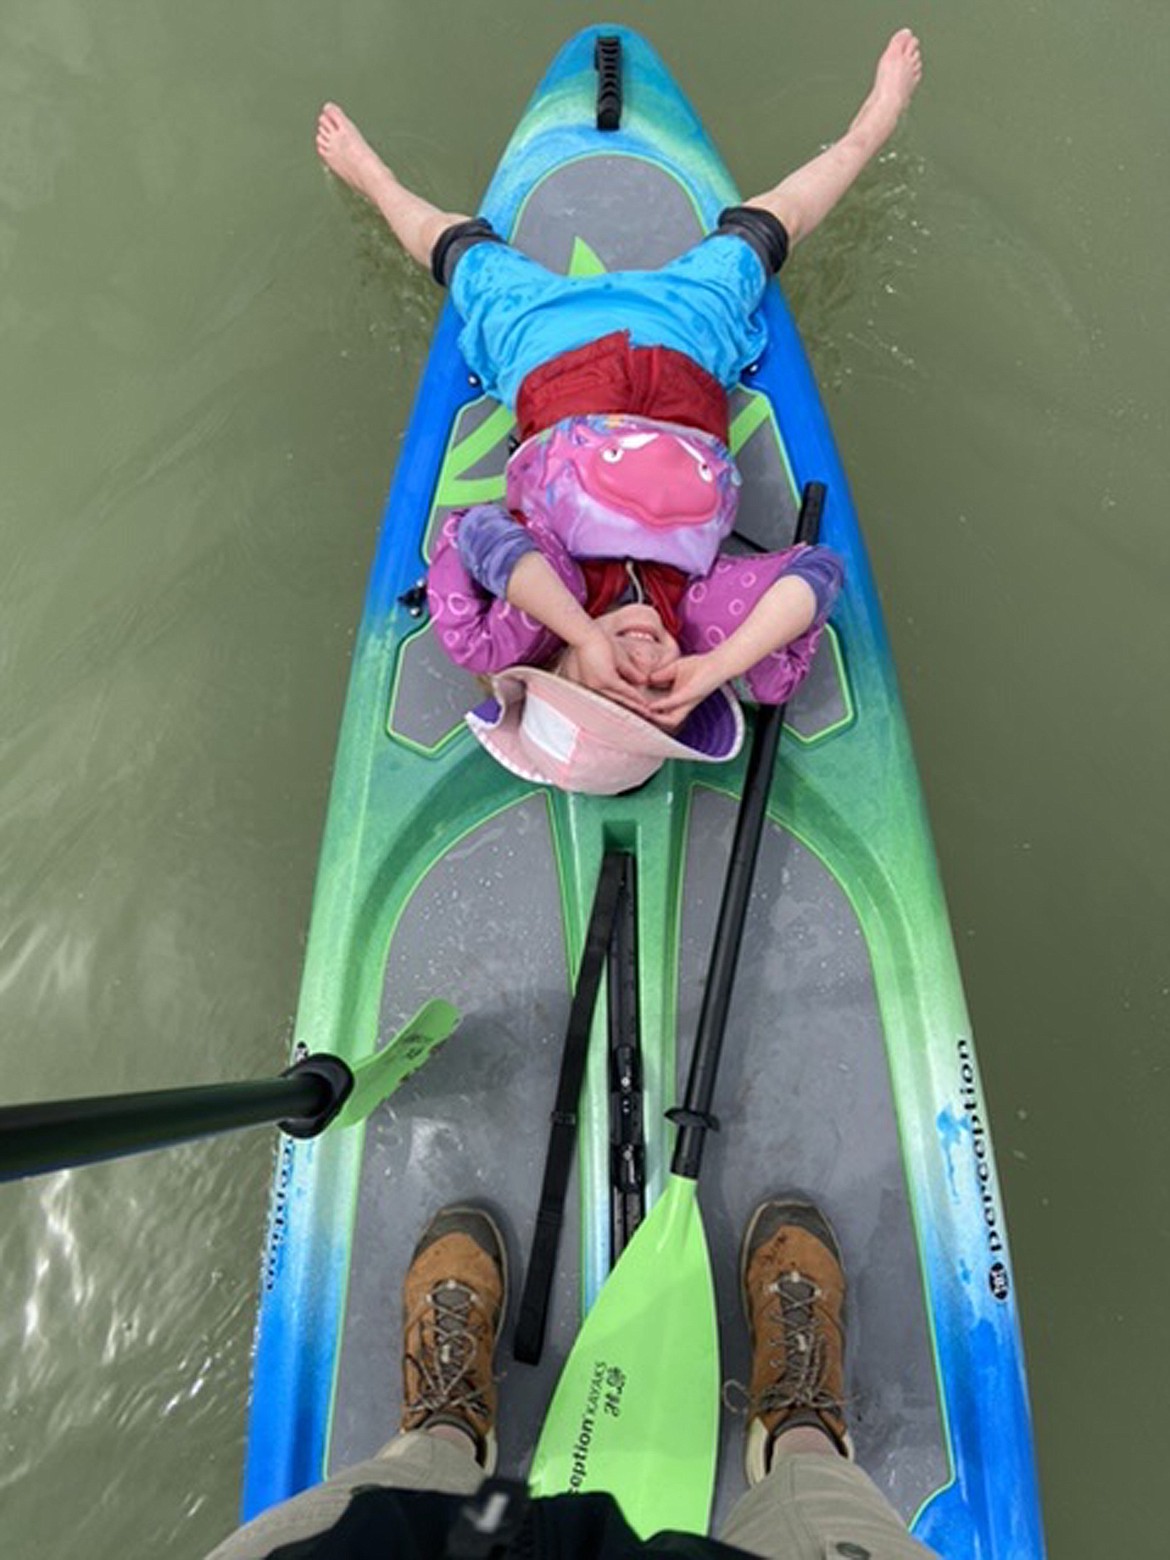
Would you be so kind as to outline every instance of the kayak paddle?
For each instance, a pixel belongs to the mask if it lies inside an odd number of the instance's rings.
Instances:
[[[341,1058],[325,1052],[306,1053],[278,1078],[0,1107],[0,1183],[173,1146],[198,1138],[271,1122],[292,1137],[313,1138],[335,1123],[340,1128],[360,1123],[401,1085],[452,1032],[461,1016],[449,1002],[432,998],[380,1051],[351,1067]]]
[[[382,1047],[367,1059],[353,1065],[354,1088],[337,1118],[338,1126],[345,1127],[360,1123],[405,1082],[453,1031],[460,1019],[459,1011],[446,1000],[435,998],[425,1002],[408,1022]]]
[[[730,998],[785,707],[760,707],[741,797],[683,1106],[668,1114],[679,1129],[666,1190],[638,1228],[583,1323],[559,1381],[536,1448],[530,1482],[535,1495],[610,1491],[633,1529],[644,1539],[665,1528],[706,1533],[717,1468],[720,1373],[717,1308],[709,1254],[697,1199],[697,1180],[707,1131],[719,1125],[710,1112]],[[795,539],[815,542],[826,489],[819,482],[805,485]]]

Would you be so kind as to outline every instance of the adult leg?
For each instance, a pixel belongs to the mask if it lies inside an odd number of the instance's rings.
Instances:
[[[403,1411],[401,1431],[378,1455],[267,1511],[228,1538],[206,1560],[262,1560],[274,1547],[327,1531],[344,1512],[355,1489],[367,1485],[471,1495],[496,1464],[496,1392],[491,1362],[506,1306],[506,1258],[496,1224],[479,1209],[453,1207],[442,1210],[428,1225],[415,1249],[404,1286]]]
[[[421,265],[429,269],[435,244],[444,231],[456,224],[471,220],[463,214],[446,212],[403,186],[340,107],[328,102],[320,113],[317,128],[317,152],[326,166],[375,206],[409,255]]]
[[[787,1450],[788,1435],[779,1437],[769,1473],[735,1504],[720,1535],[721,1541],[767,1560],[823,1560],[824,1556],[865,1557],[869,1560],[938,1560],[936,1553],[911,1536],[900,1518],[862,1469],[838,1455],[821,1435],[821,1449]],[[817,1437],[818,1431],[796,1431],[790,1435]]]
[[[206,1560],[264,1560],[275,1548],[327,1532],[341,1518],[355,1490],[372,1485],[450,1494],[472,1494],[478,1488],[485,1471],[474,1459],[470,1438],[461,1436],[462,1446],[450,1443],[439,1431],[419,1431],[398,1435],[374,1457],[344,1470],[326,1481],[258,1516],[219,1545]]]
[[[934,1553],[915,1540],[870,1479],[854,1463],[844,1412],[844,1276],[835,1235],[822,1214],[807,1203],[773,1200],[760,1205],[749,1224],[741,1256],[741,1281],[753,1348],[745,1465],[750,1488],[734,1507],[720,1536],[723,1541],[769,1560],[819,1560],[834,1554],[868,1560],[925,1560]]]
[[[815,230],[889,138],[922,77],[922,64],[919,40],[908,27],[893,35],[878,62],[873,87],[841,139],[769,190],[750,198],[746,205],[770,211],[784,226],[790,246]]]

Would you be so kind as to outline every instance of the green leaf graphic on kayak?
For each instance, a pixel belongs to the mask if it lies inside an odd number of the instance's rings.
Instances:
[[[589,244],[578,235],[574,240],[568,271],[570,277],[581,277],[605,274],[607,268]]]
[[[435,500],[437,504],[453,507],[461,507],[498,500],[504,495],[503,471],[491,476],[471,477],[465,475],[498,446],[505,442],[515,426],[512,413],[501,404],[471,433],[464,437],[449,450],[442,469]]]

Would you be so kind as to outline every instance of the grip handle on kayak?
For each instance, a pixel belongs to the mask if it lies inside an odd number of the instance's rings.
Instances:
[[[600,131],[613,131],[620,127],[622,107],[622,46],[620,36],[603,36],[597,38],[594,55],[594,63],[598,73],[596,113],[596,125]]]

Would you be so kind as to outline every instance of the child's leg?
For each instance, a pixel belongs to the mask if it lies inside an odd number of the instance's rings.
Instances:
[[[408,254],[444,286],[450,286],[466,252],[481,245],[495,250],[494,261],[486,270],[481,264],[462,292],[453,288],[453,302],[465,325],[460,337],[461,351],[486,392],[512,405],[523,375],[547,356],[541,341],[522,328],[526,319],[544,319],[551,294],[564,287],[564,280],[504,243],[485,220],[442,210],[403,186],[337,104],[323,107],[317,127],[317,150],[324,164],[376,207]],[[611,328],[605,324],[568,343],[572,347]]]
[[[317,125],[317,152],[326,166],[371,202],[381,214],[408,254],[421,265],[429,268],[435,243],[447,228],[470,219],[461,214],[445,212],[404,187],[368,143],[354,124],[337,105],[329,103],[322,109]]]
[[[787,233],[790,246],[806,236],[823,220],[889,138],[922,76],[920,42],[908,27],[894,34],[879,60],[872,88],[842,139],[771,189],[754,197],[746,204],[763,208],[779,219]]]

